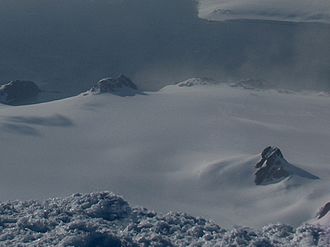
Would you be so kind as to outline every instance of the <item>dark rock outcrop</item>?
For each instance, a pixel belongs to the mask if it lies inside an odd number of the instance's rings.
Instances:
[[[247,79],[241,80],[237,82],[229,84],[233,87],[241,87],[245,89],[265,89],[269,87],[270,85],[265,80],[253,78],[249,78]]]
[[[30,81],[19,80],[15,80],[1,86],[0,87],[0,102],[6,104],[14,104],[12,105],[23,103],[28,100],[29,100],[38,96],[38,95],[41,91],[37,85],[34,82]]]
[[[319,212],[317,214],[317,219],[321,219],[322,218],[330,212],[330,202],[329,202],[324,205],[324,206],[320,208]]]
[[[255,173],[255,185],[261,185],[270,184],[279,182],[288,177],[295,175],[311,179],[318,179],[318,177],[311,174],[289,163],[284,157],[281,151],[278,147],[273,147],[269,146],[263,150],[261,156],[261,160],[257,163],[255,167],[257,170]]]
[[[255,173],[255,182],[257,185],[271,183],[275,181],[281,180],[285,178],[290,176],[290,174],[285,168],[287,162],[284,158],[282,153],[279,148],[275,147],[266,147],[268,148],[264,149],[261,155],[261,160],[256,164],[256,168],[257,170]]]
[[[105,78],[95,83],[95,85],[91,88],[91,92],[96,94],[109,93],[116,94],[122,96],[126,96],[133,95],[137,92],[138,88],[129,78],[123,75],[118,76],[120,77],[114,78]]]
[[[176,85],[180,87],[188,87],[199,86],[212,85],[216,85],[217,83],[216,81],[210,78],[209,78],[203,77],[205,78],[191,78],[187,80],[177,83]]]

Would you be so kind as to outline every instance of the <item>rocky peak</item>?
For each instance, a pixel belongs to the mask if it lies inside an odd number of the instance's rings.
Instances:
[[[261,156],[262,159],[257,163],[256,168],[257,168],[261,167],[264,163],[266,161],[276,163],[281,162],[282,159],[284,159],[284,157],[281,151],[278,147],[273,147],[269,146],[262,151]]]
[[[0,102],[6,104],[18,104],[25,101],[30,99],[36,97],[41,91],[37,85],[34,82],[30,81],[19,80],[15,80],[1,86],[0,87]]]
[[[256,168],[257,170],[255,173],[255,182],[257,185],[266,184],[282,180],[285,178],[290,176],[290,173],[287,168],[288,162],[285,160],[283,155],[280,149],[276,147],[272,147],[270,146],[266,148],[262,152],[261,156],[261,160],[256,164]]]
[[[180,87],[190,87],[197,86],[214,85],[218,83],[213,79],[204,77],[205,78],[191,78],[187,80],[177,83],[176,85]]]
[[[95,84],[90,91],[97,94],[106,93],[110,93],[122,95],[131,94],[133,92],[138,90],[138,88],[129,78],[124,75],[120,75],[119,77],[113,78],[111,77],[102,79],[99,81],[95,83]]]
[[[265,148],[261,154],[261,159],[255,166],[256,170],[255,175],[255,185],[265,185],[280,182],[286,178],[294,175],[310,179],[319,179],[318,177],[304,170],[289,163],[284,157],[280,149],[277,147],[268,146],[270,147]]]

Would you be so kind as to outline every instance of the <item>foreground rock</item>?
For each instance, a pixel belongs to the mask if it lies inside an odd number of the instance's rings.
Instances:
[[[127,77],[123,75],[118,76],[120,77],[114,78],[105,78],[95,83],[95,84],[91,89],[90,91],[95,94],[109,93],[118,95],[123,96],[130,96],[135,95],[138,91],[138,87]]]
[[[294,175],[311,179],[318,179],[318,177],[311,174],[299,168],[294,166],[287,161],[284,157],[280,149],[276,147],[270,146],[263,150],[261,156],[261,160],[256,164],[255,181],[255,185],[262,185],[276,183]]]
[[[17,81],[12,81],[8,83],[1,86],[0,87],[0,102],[6,104],[14,104],[12,105],[23,103],[38,96],[38,95],[41,91],[37,85],[33,82],[32,81],[28,81],[16,80]]]
[[[236,227],[230,230],[223,229],[218,225],[211,221],[181,213],[173,212],[165,214],[158,214],[143,208],[130,207],[127,202],[120,197],[108,192],[84,194],[77,194],[61,199],[50,199],[44,202],[32,201],[20,201],[0,203],[0,246],[79,246],[88,247],[96,246],[100,247],[113,246],[195,246],[271,246],[327,246],[330,240],[330,228],[324,228],[314,225],[304,225],[295,229],[289,225],[277,224],[266,226],[259,230],[243,227]]]

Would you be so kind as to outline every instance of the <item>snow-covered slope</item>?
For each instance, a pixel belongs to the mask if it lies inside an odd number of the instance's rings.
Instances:
[[[327,0],[229,0],[199,0],[199,13],[200,17],[212,20],[222,20],[245,19],[272,20],[279,21],[312,22],[319,22],[330,23],[330,2]]]
[[[285,94],[272,90],[246,90],[238,87],[234,88],[223,84],[217,85],[200,83],[191,87],[169,86],[158,92],[148,92],[130,97],[122,97],[112,94],[78,96],[58,101],[28,106],[15,107],[0,105],[0,146],[1,162],[0,185],[0,200],[15,199],[46,198],[70,193],[108,190],[124,195],[133,205],[141,205],[161,211],[176,210],[213,219],[222,226],[242,225],[259,226],[279,222],[297,225],[313,217],[316,211],[329,197],[330,176],[329,172],[330,156],[328,150],[330,143],[330,98],[306,93]],[[255,166],[260,159],[260,152],[269,145],[280,146],[288,162],[320,178],[316,180],[296,176],[273,184],[257,186],[254,182]]]
[[[172,212],[165,214],[159,214],[144,208],[131,207],[122,198],[107,192],[85,194],[75,194],[69,197],[50,199],[42,202],[34,201],[20,201],[0,203],[0,245],[5,246],[52,246],[107,247],[168,246],[176,246],[180,247],[193,246],[211,247],[216,246],[250,246],[273,247],[304,246],[308,247],[315,246],[323,247],[330,243],[330,229],[326,227],[320,227],[306,224],[296,229],[289,225],[275,224],[266,226],[259,230],[237,226],[233,229],[227,230],[211,221],[177,212]]]

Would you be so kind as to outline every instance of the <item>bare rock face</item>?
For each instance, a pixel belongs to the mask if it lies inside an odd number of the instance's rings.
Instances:
[[[280,149],[277,147],[268,146],[270,147],[265,148],[261,154],[261,159],[255,166],[256,170],[255,175],[255,185],[264,185],[276,183],[281,181],[289,177],[293,176],[297,176],[309,179],[318,179],[320,178],[304,170],[289,163],[284,157]]]
[[[90,91],[97,94],[108,93],[116,94],[122,96],[126,96],[133,95],[137,92],[138,88],[129,78],[123,75],[118,76],[120,77],[114,78],[105,78],[95,83],[95,84]]]
[[[320,208],[319,212],[317,214],[317,219],[320,219],[327,215],[330,211],[330,202],[329,202],[324,205],[324,206]]]
[[[30,81],[15,80],[1,86],[0,87],[0,102],[6,104],[20,104],[20,103],[30,99],[36,97],[41,91],[37,85],[34,82]]]
[[[264,149],[261,155],[261,160],[256,164],[256,168],[257,170],[255,173],[255,183],[258,185],[271,183],[279,181],[284,179],[285,178],[290,176],[290,172],[288,171],[287,166],[288,162],[284,159],[283,155],[279,148],[275,147],[266,147],[268,148]]]

